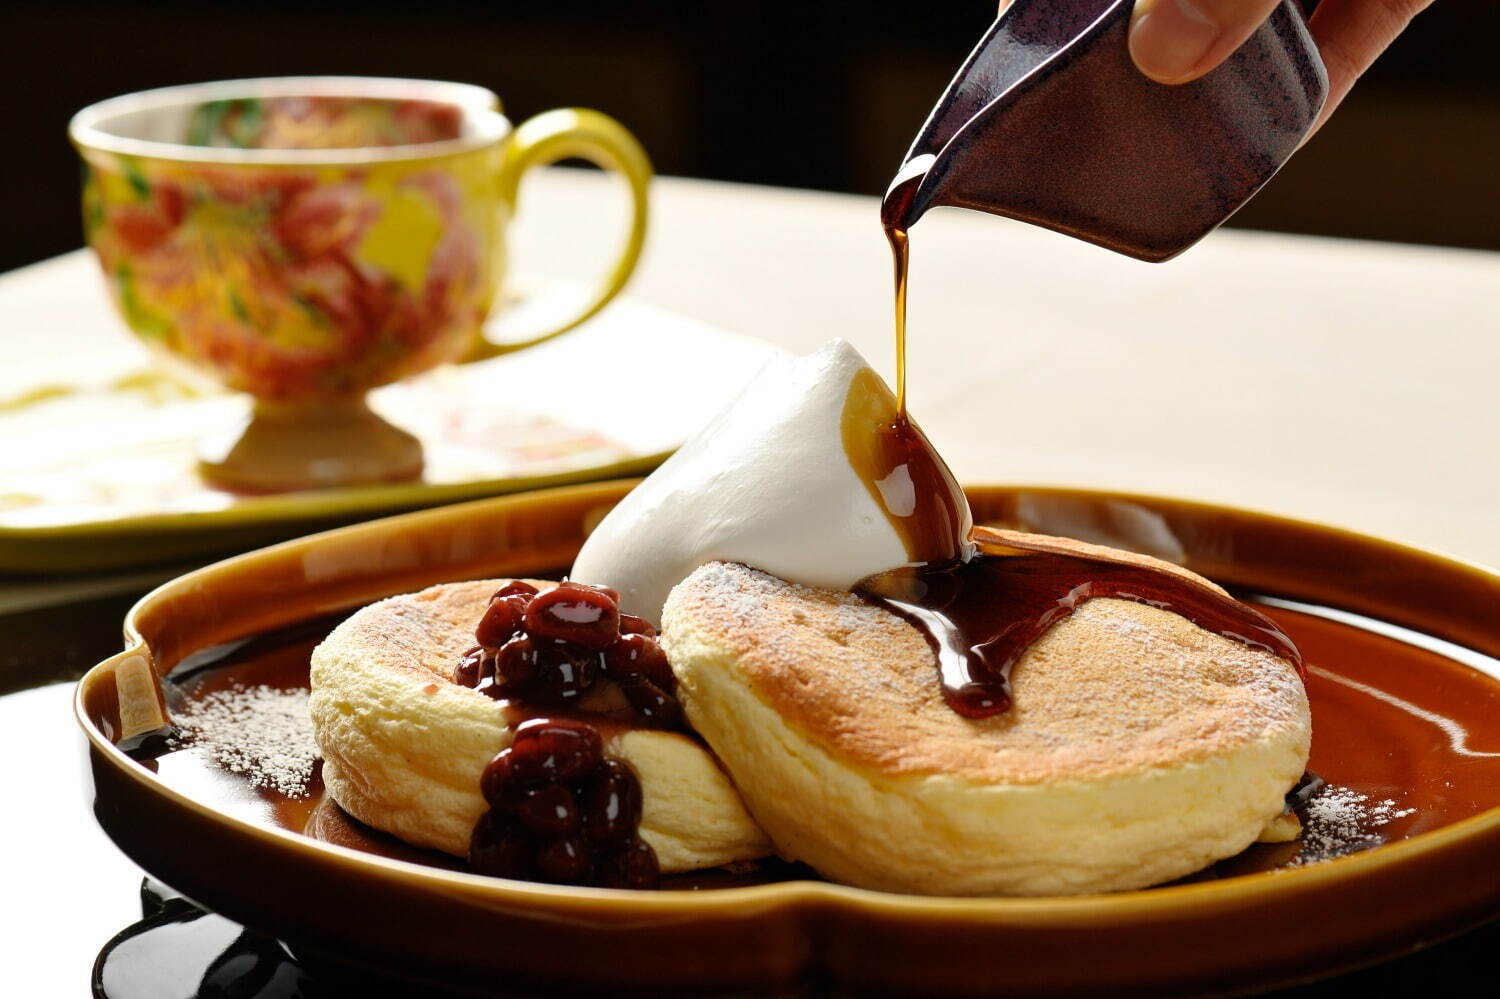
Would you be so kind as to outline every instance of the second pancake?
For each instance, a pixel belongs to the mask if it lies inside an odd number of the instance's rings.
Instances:
[[[930,649],[920,632],[896,616],[849,594],[797,586],[740,565],[715,563],[702,567],[674,590],[666,606],[662,640],[678,675],[687,716],[725,763],[753,814],[785,857],[806,862],[834,880],[864,887],[932,894],[1070,894],[1144,887],[1192,873],[1249,845],[1283,811],[1283,796],[1303,772],[1311,739],[1306,695],[1292,663],[1211,632],[1165,610],[1120,599],[1089,600],[1030,647],[1012,672],[1016,706],[1005,715],[977,721],[958,716],[944,703]]]

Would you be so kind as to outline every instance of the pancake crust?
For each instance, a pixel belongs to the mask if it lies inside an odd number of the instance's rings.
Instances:
[[[487,807],[478,789],[483,767],[513,738],[502,703],[449,680],[458,657],[472,645],[473,630],[491,594],[508,580],[489,580],[441,585],[378,602],[357,612],[331,633],[312,655],[310,711],[324,760],[323,778],[330,795],[356,819],[414,844],[464,856],[474,824]],[[630,763],[639,775],[644,796],[640,835],[656,850],[663,872],[679,872],[765,856],[771,848],[712,755],[699,742],[679,733],[605,725],[606,752]],[[555,584],[529,580],[543,590]]]
[[[932,654],[923,636],[905,621],[852,595],[797,586],[742,566],[715,562],[698,570],[674,590],[665,609],[663,643],[680,678],[687,716],[726,764],[755,816],[783,854],[846,883],[891,890],[964,895],[1077,893],[1140,887],[1188,874],[1246,847],[1283,808],[1283,795],[1305,768],[1311,731],[1306,696],[1293,666],[1277,657],[1211,633],[1170,612],[1125,600],[1094,599],[1054,626],[1026,652],[1013,670],[1014,707],[1002,716],[974,721],[955,714],[943,699]]]

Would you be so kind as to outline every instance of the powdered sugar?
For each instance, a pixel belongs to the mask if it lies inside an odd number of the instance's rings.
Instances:
[[[1305,806],[1305,821],[1302,837],[1302,848],[1292,866],[1300,866],[1368,849],[1387,841],[1376,831],[1396,820],[1414,814],[1414,808],[1401,808],[1394,799],[1374,800],[1362,793],[1344,786],[1328,785],[1314,793]]]
[[[1100,615],[1097,622],[1099,626],[1115,633],[1136,639],[1140,644],[1148,648],[1156,648],[1155,633],[1151,627],[1145,623],[1132,618],[1114,616]]]
[[[761,583],[761,577],[768,581],[774,578],[764,573],[732,563],[710,562],[698,568],[693,575],[705,599],[715,606],[735,616],[741,623],[752,624],[765,610],[764,600],[750,589],[750,584]]]
[[[244,776],[253,787],[269,789],[294,799],[307,797],[308,788],[319,753],[308,708],[308,690],[284,690],[264,685],[251,687],[236,686],[192,699],[174,715],[180,734],[172,740],[173,748],[192,746],[204,749],[211,758],[229,772]]]
[[[837,627],[845,634],[859,631],[876,625],[882,611],[873,605],[862,603],[843,603],[837,607]]]

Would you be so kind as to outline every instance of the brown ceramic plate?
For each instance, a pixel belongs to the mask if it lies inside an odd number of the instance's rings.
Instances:
[[[1266,606],[1305,648],[1314,713],[1314,767],[1330,779],[1416,809],[1380,831],[1385,845],[1306,867],[1283,867],[1255,847],[1205,880],[1112,895],[1024,899],[921,898],[850,889],[782,871],[778,881],[648,893],[566,888],[476,877],[353,837],[329,836],[320,821],[334,806],[236,810],[120,750],[117,738],[152,725],[162,702],[157,677],[210,649],[449,579],[535,575],[569,564],[587,531],[631,484],[608,483],[495,499],[392,518],[298,540],[207,567],[167,584],[141,601],[126,621],[127,650],[94,668],[80,683],[75,708],[90,741],[96,815],[121,848],[150,872],[218,912],[283,938],[302,956],[472,991],[531,986],[728,989],[773,988],[799,983],[905,992],[1225,992],[1308,978],[1403,952],[1500,914],[1500,680],[1500,573],[1347,532],[1210,506],[1142,497],[1047,489],[982,487],[970,490],[977,521],[1087,538],[1171,558],[1245,593],[1275,597]]]

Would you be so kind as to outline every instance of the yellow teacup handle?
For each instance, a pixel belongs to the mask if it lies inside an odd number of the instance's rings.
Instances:
[[[500,194],[505,203],[515,205],[521,176],[530,168],[574,157],[585,159],[608,171],[619,173],[628,181],[632,197],[631,229],[619,257],[596,293],[579,313],[552,329],[523,339],[496,343],[481,335],[464,361],[480,360],[530,347],[576,327],[599,311],[624,287],[637,263],[644,241],[648,211],[648,189],[653,173],[649,158],[636,138],[616,120],[595,110],[572,108],[544,112],[519,125],[506,140],[501,167]]]

